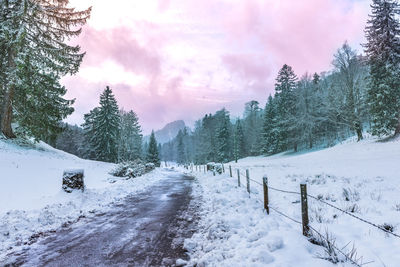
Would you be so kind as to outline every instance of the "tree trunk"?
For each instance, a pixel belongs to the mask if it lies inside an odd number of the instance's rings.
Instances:
[[[294,145],[294,152],[297,152],[298,150],[298,146],[296,142]]]
[[[358,140],[356,141],[359,141],[363,139],[362,128],[361,123],[357,122],[356,125],[356,131]]]
[[[400,118],[399,116],[397,127],[395,131],[395,136],[396,136],[400,135]]]
[[[2,112],[1,117],[1,132],[8,138],[14,138],[16,137],[14,133],[13,132],[11,124],[12,122],[12,117],[13,113],[12,104],[14,96],[15,86],[15,85],[12,78],[11,77],[11,82],[9,81],[7,90],[4,97],[3,107],[1,111]],[[15,51],[10,48],[8,50],[8,67],[12,70],[14,70],[16,66],[15,63],[15,54],[14,56]]]
[[[16,137],[14,133],[13,132],[11,125],[12,121],[12,101],[14,93],[14,85],[11,85],[8,89],[5,95],[4,100],[1,119],[1,132],[8,138],[14,138]]]

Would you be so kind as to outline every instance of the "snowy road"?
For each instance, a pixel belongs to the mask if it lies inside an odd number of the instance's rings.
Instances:
[[[165,171],[166,176],[160,183],[144,193],[130,196],[120,203],[110,212],[95,215],[94,217],[82,219],[76,224],[60,229],[55,233],[43,239],[18,255],[10,256],[8,262],[13,266],[172,266],[178,258],[185,259],[186,255],[182,247],[183,239],[191,236],[194,230],[194,213],[195,207],[191,195],[193,178],[173,171]]]

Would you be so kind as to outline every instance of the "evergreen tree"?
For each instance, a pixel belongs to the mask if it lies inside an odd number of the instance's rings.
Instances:
[[[142,138],[141,127],[139,123],[139,120],[135,112],[132,111],[126,112],[122,110],[120,111],[121,121],[119,135],[120,137],[118,141],[119,147],[118,151],[118,155],[119,161],[132,161],[141,158],[142,152]]]
[[[287,149],[289,145],[293,145],[294,150],[297,151],[297,144],[295,136],[296,134],[296,130],[295,125],[296,117],[295,88],[296,90],[297,77],[291,67],[285,64],[280,70],[277,77],[275,86],[277,102],[277,113],[279,124],[278,122],[277,128],[278,132],[280,149]]]
[[[246,156],[251,155],[257,155],[260,150],[260,141],[259,139],[260,135],[260,131],[262,127],[262,111],[259,106],[259,102],[254,100],[246,103],[245,106],[243,124],[246,147],[244,152]]]
[[[262,134],[263,142],[262,141],[263,146],[262,151],[264,154],[268,154],[275,153],[279,150],[279,143],[278,129],[277,114],[276,105],[273,97],[270,95],[264,111],[264,118]]]
[[[367,55],[370,71],[368,96],[369,96],[370,111],[372,119],[372,133],[379,136],[393,133],[400,134],[400,36],[400,25],[399,21],[400,5],[396,0],[374,0],[371,6],[372,10],[366,29],[366,36],[367,42],[365,45],[365,51]]]
[[[58,128],[60,120],[72,112],[70,106],[73,102],[62,99],[66,89],[59,84],[60,78],[67,74],[75,74],[78,70],[84,54],[79,52],[80,46],[71,46],[66,43],[72,37],[79,36],[81,29],[73,29],[77,26],[85,24],[90,14],[90,9],[83,11],[76,11],[72,8],[67,7],[69,0],[56,0],[52,1],[36,0],[12,1],[1,0],[0,5],[0,45],[2,49],[0,56],[1,77],[0,82],[2,105],[0,112],[1,122],[1,130],[6,137],[11,138],[16,137],[10,124],[14,121],[13,114],[18,114],[15,118],[21,125],[28,128],[28,132],[37,138],[41,138]],[[28,105],[24,106],[24,100]]]
[[[243,157],[244,157],[246,149],[245,147],[246,143],[245,145],[244,133],[241,120],[239,119],[238,119],[235,124],[234,139],[234,158],[236,163],[237,161],[237,160]]]
[[[88,148],[85,152],[85,157],[91,159],[96,159],[98,158],[95,149],[96,142],[95,141],[95,134],[97,130],[97,118],[99,113],[99,109],[100,108],[96,107],[88,113],[84,115],[84,122],[82,125],[84,131],[85,143],[88,144]]]
[[[100,97],[100,106],[96,112],[92,112],[93,117],[89,116],[92,121],[91,136],[91,141],[96,155],[96,159],[109,162],[118,162],[118,143],[119,137],[120,121],[119,110],[117,102],[111,90],[108,85],[103,92]]]
[[[153,130],[150,136],[148,148],[147,152],[147,156],[146,158],[149,163],[154,163],[156,167],[160,167],[160,161],[158,147],[154,132]]]
[[[186,162],[186,151],[184,143],[184,136],[182,130],[179,130],[178,134],[177,135],[177,163],[180,164],[185,164]]]
[[[217,135],[217,145],[218,143],[217,160],[219,162],[228,162],[231,157],[230,137],[229,116],[228,114],[227,117],[223,118],[223,120],[218,130]]]

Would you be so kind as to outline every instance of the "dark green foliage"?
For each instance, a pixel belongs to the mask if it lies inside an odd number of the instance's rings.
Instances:
[[[279,138],[277,128],[278,122],[276,102],[274,98],[270,95],[264,111],[264,122],[262,132],[262,152],[265,154],[271,154],[279,151]]]
[[[118,153],[119,135],[121,122],[117,102],[113,94],[111,89],[107,86],[100,97],[100,107],[94,109],[87,114],[85,114],[85,123],[83,124],[87,140],[91,145],[92,150],[90,153],[90,157],[99,160],[110,162],[118,162]]]
[[[237,163],[237,160],[244,157],[246,152],[246,146],[245,142],[243,129],[241,120],[239,119],[238,119],[235,124],[234,130],[235,129],[233,137],[234,137],[234,149],[233,154],[234,152],[234,158]]]
[[[229,118],[229,113],[224,109],[222,110],[217,112],[215,116],[219,122],[219,126],[217,127],[216,138],[217,150],[216,157],[216,161],[219,162],[228,162],[232,157],[231,127],[231,124]]]
[[[141,128],[138,117],[132,110],[128,112],[120,111],[121,122],[120,124],[118,146],[118,161],[133,161],[142,157],[142,139]]]
[[[276,79],[275,89],[276,93],[275,97],[277,102],[277,114],[278,118],[277,123],[277,135],[279,139],[278,145],[281,150],[285,150],[292,146],[296,152],[297,150],[297,146],[295,122],[296,118],[296,98],[295,94],[297,79],[297,77],[291,67],[285,64],[280,70]]]
[[[147,152],[147,156],[146,158],[147,162],[155,164],[156,167],[160,167],[160,161],[158,147],[156,139],[154,133],[154,131],[153,130],[150,136],[148,148]]]
[[[399,20],[400,6],[398,2],[394,0],[373,0],[372,8],[372,12],[366,28],[366,36],[367,42],[365,45],[365,51],[367,55],[370,71],[368,96],[369,100],[372,123],[372,134],[380,136],[394,133],[400,134],[400,39],[400,24]]]
[[[1,130],[5,136],[11,138],[15,137],[10,123],[15,122],[19,125],[19,132],[41,139],[48,140],[54,139],[59,130],[60,121],[73,111],[71,106],[73,102],[62,98],[67,90],[59,84],[60,78],[67,74],[76,74],[85,53],[80,53],[80,47],[67,44],[70,38],[79,36],[81,30],[75,27],[85,24],[90,14],[90,9],[80,12],[67,7],[68,1],[63,0],[47,1],[25,0],[23,1],[0,1],[0,45],[1,49],[0,56],[0,97],[2,101],[0,110],[1,124]]]
[[[184,135],[182,131],[180,130],[176,138],[177,138],[177,153],[176,151],[177,159],[177,163],[180,164],[185,164],[186,162],[186,151],[184,141]]]

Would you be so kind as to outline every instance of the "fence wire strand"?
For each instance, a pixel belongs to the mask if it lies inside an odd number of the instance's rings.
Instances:
[[[376,224],[366,220],[351,213],[333,205],[314,196],[307,194],[307,196],[320,202],[331,207],[344,213],[367,224],[368,224],[381,230],[396,237],[400,238],[400,235],[398,235]]]
[[[375,223],[369,221],[353,214],[340,208],[329,203],[312,195],[307,194],[307,196],[320,202],[331,207],[348,215],[354,218],[372,226],[386,233],[396,237],[400,239],[400,235],[397,234],[390,231]],[[301,195],[301,193],[293,191],[284,190],[268,186],[268,189],[279,192],[290,194]],[[252,181],[260,185],[262,185],[262,184],[252,179],[249,179]]]
[[[284,217],[285,217],[290,220],[298,224],[302,224],[301,222],[295,219],[294,219],[287,215],[281,212],[275,208],[270,206],[271,205],[267,206],[272,210]]]

